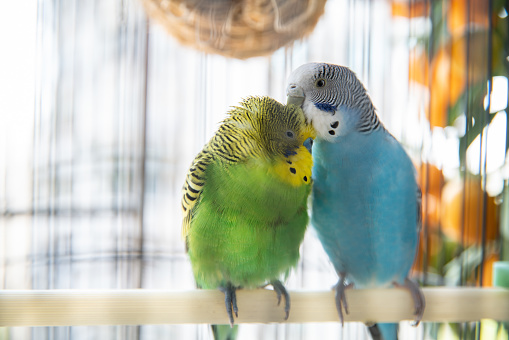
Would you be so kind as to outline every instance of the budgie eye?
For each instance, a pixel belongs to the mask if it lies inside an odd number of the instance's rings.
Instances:
[[[326,80],[322,78],[315,80],[315,86],[319,88],[324,87],[326,84]]]
[[[286,132],[286,134],[289,138],[293,138],[294,137],[294,133],[293,132],[289,130],[289,131]]]

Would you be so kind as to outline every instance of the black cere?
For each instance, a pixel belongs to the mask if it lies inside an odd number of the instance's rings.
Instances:
[[[292,167],[290,168],[290,172],[292,172],[294,174],[296,174],[296,169]]]
[[[336,121],[332,123],[331,124],[332,129],[333,128],[337,128],[339,124],[339,123],[340,122]]]
[[[335,131],[333,130],[329,130],[329,134],[331,135],[335,135]]]
[[[306,183],[307,181],[307,176],[304,176],[303,178]]]

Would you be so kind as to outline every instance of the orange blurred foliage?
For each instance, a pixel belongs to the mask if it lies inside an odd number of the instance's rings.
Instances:
[[[489,25],[489,2],[485,0],[450,0],[450,6],[447,12],[447,22],[450,33],[455,36],[463,35],[468,27],[468,22],[487,28]],[[470,6],[468,11],[467,6]]]
[[[425,228],[421,229],[418,246],[417,252],[412,267],[412,271],[418,272],[422,272],[424,268],[424,256],[426,253],[426,260],[427,266],[429,266],[431,258],[439,252],[442,247],[443,243],[441,238],[438,233],[438,230],[428,229],[427,233],[427,237],[424,236],[424,229]]]
[[[440,221],[443,233],[456,242],[461,243],[468,246],[481,243],[483,222],[483,192],[481,188],[480,180],[468,177],[465,191],[462,179],[453,180],[446,183],[442,192],[442,200]],[[494,240],[498,237],[499,223],[499,217],[498,206],[494,197],[487,196],[486,227],[486,241]]]
[[[436,196],[428,193],[423,195],[422,205],[423,223],[424,223],[431,228],[437,228],[439,224],[440,218],[440,196]]]
[[[428,163],[424,163],[417,167],[418,182],[420,186],[423,193],[431,194],[436,197],[440,197],[442,188],[444,181],[444,177],[441,169],[436,166]]]
[[[422,209],[423,223],[425,223],[432,228],[436,228],[438,226],[440,217],[439,212],[441,194],[441,190],[444,182],[442,171],[432,164],[423,164],[417,167],[418,182],[423,194],[422,203]]]
[[[415,1],[411,3],[408,1],[403,1],[393,1],[391,5],[392,11],[392,16],[396,16],[408,18],[412,18],[425,16],[429,15],[430,5],[429,1]]]
[[[417,167],[417,180],[423,194],[422,205],[423,227],[421,231],[418,248],[412,269],[415,271],[423,271],[424,254],[426,254],[427,264],[431,260],[431,256],[436,255],[440,250],[442,246],[442,241],[438,233],[438,228],[440,217],[440,204],[441,190],[444,180],[442,170],[431,164],[424,163]],[[425,239],[424,230],[425,226],[428,227],[427,233],[426,244]]]
[[[409,56],[409,78],[410,80],[426,86],[428,86],[428,76],[429,68],[428,57],[425,50],[417,47],[411,50]]]
[[[487,256],[484,260],[482,266],[483,270],[482,285],[484,287],[492,287],[493,285],[493,264],[498,261],[500,260],[499,254],[495,253],[492,253]],[[480,268],[478,268],[476,273],[477,275],[477,283],[476,281],[477,286],[480,286]]]
[[[461,95],[466,86],[466,50],[465,39],[454,39],[450,44],[444,45],[440,48],[431,64],[431,84],[430,111],[429,115],[430,125],[444,127],[447,125],[447,111],[450,106],[454,105]]]
[[[482,35],[469,36],[469,65],[467,65],[467,40],[463,37],[453,38],[447,43],[442,44],[436,52],[430,64],[425,49],[415,49],[410,53],[409,70],[409,79],[428,87],[429,79],[431,82],[429,89],[430,93],[429,102],[427,106],[429,113],[429,120],[431,127],[445,127],[447,124],[447,115],[449,108],[453,106],[459,99],[466,89],[468,75],[470,85],[471,84],[481,80],[486,76],[486,37]],[[429,77],[428,72],[431,72],[431,79]]]

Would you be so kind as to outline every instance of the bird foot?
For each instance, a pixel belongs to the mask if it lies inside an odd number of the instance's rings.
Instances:
[[[344,319],[342,309],[344,309],[345,313],[349,315],[348,305],[345,293],[346,289],[353,288],[353,283],[348,283],[347,285],[346,278],[346,274],[340,274],[338,283],[334,286],[336,293],[335,298],[336,306],[341,324],[344,325]]]
[[[425,298],[419,286],[409,278],[405,278],[404,284],[402,285],[394,281],[394,285],[399,288],[403,288],[409,290],[413,300],[415,309],[413,314],[415,315],[415,319],[412,325],[417,326],[422,319],[424,313],[425,307]]]
[[[366,324],[366,325],[368,328],[368,330],[373,340],[383,340],[383,337],[381,332],[378,326],[378,324],[374,323],[372,324]]]
[[[227,283],[225,287],[220,287],[219,290],[223,292],[225,295],[225,301],[226,311],[229,319],[229,323],[232,328],[234,324],[234,322],[233,313],[237,318],[238,316],[238,311],[236,295],[236,287],[234,287],[231,283]]]
[[[284,296],[285,300],[285,319],[283,320],[287,320],[289,316],[290,306],[290,297],[287,291],[281,281],[278,280],[274,280],[269,283],[273,286],[275,293],[276,291],[278,302],[278,306],[280,305],[281,301],[281,297]]]

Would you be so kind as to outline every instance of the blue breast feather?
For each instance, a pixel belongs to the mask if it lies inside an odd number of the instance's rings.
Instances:
[[[402,147],[386,131],[377,131],[367,136],[353,133],[343,138],[337,143],[329,143],[317,138],[313,147],[314,159],[313,177],[314,181],[313,193],[312,222],[326,251],[338,272],[346,272],[357,288],[389,285],[394,281],[402,283],[409,271],[413,261],[418,238],[417,227],[416,182],[412,163]]]

